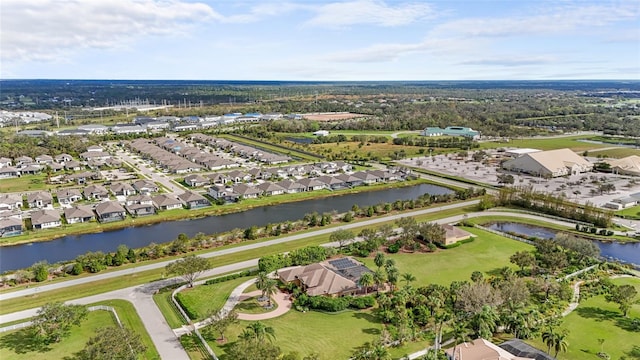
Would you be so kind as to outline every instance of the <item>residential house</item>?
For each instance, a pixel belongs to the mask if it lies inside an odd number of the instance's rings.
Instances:
[[[363,273],[372,273],[368,268],[361,263],[350,257],[344,257],[303,266],[296,266],[279,269],[277,273],[281,281],[285,284],[293,283],[309,296],[317,296],[321,295],[334,297],[359,294],[368,291],[359,287],[359,280]]]
[[[113,183],[110,187],[111,192],[116,196],[130,196],[136,194],[136,191],[131,184],[127,183],[119,182],[115,183]]]
[[[21,208],[23,204],[23,200],[22,195],[18,194],[10,193],[5,194],[0,194],[0,211],[12,210],[16,210]]]
[[[45,164],[49,164],[53,162],[53,157],[52,157],[49,155],[43,154],[35,157],[35,161],[36,163]]]
[[[379,181],[380,180],[378,177],[371,173],[367,171],[360,171],[352,174],[353,177],[361,179],[363,184],[373,184]]]
[[[187,191],[177,196],[179,199],[183,201],[188,209],[193,209],[205,207],[211,205],[209,201],[203,196],[191,191]]]
[[[33,175],[38,174],[43,171],[43,167],[39,164],[30,164],[21,168],[20,169],[21,175]]]
[[[64,165],[60,164],[56,162],[52,162],[47,165],[52,172],[57,172],[65,169]]]
[[[97,145],[93,145],[88,147],[87,148],[87,152],[102,152],[104,151],[103,147]]]
[[[56,210],[50,209],[42,209],[40,210],[36,210],[31,213],[31,222],[33,229],[43,229],[56,227],[60,227],[62,224],[60,217],[60,213]]]
[[[182,209],[183,205],[181,201],[171,196],[164,194],[160,194],[152,197],[153,202],[158,209],[163,210]]]
[[[303,185],[304,189],[304,191],[315,191],[323,189],[325,186],[325,184],[321,182],[314,178],[307,178],[298,180],[299,184]]]
[[[213,185],[208,190],[208,194],[215,199],[219,199],[228,202],[233,202],[237,201],[240,195],[236,194],[231,188],[227,188],[222,185]]]
[[[199,174],[191,174],[193,175],[189,175],[184,178],[184,182],[189,186],[194,187],[200,187],[209,184],[209,180],[203,176]]]
[[[58,201],[61,205],[68,205],[76,202],[82,200],[82,194],[80,189],[74,188],[69,188],[65,189],[61,189],[57,190],[56,194]]]
[[[290,194],[293,193],[303,192],[305,188],[304,186],[295,181],[289,180],[290,179],[286,179],[275,183],[279,186],[283,188],[285,192]]]
[[[445,246],[453,244],[459,241],[465,240],[470,238],[474,236],[474,235],[470,233],[455,226],[447,224],[443,224],[442,227],[445,231],[445,237],[444,244]]]
[[[464,342],[444,351],[448,359],[453,360],[463,359],[466,360],[534,360],[539,358],[537,357],[533,358],[517,356],[485,339],[480,338],[469,342]]]
[[[260,190],[252,186],[250,186],[246,184],[237,184],[232,187],[233,194],[234,193],[238,195],[245,199],[256,198],[261,194]]]
[[[85,184],[90,180],[99,180],[101,176],[99,172],[93,173],[95,172],[91,172],[87,171],[82,173],[72,174],[65,177],[69,181],[74,181],[78,184],[80,185]]]
[[[101,151],[87,151],[82,153],[81,152],[80,156],[83,160],[87,161],[92,160],[101,160],[105,161],[110,158],[112,157],[109,153]]]
[[[338,179],[344,182],[346,186],[352,187],[359,186],[363,184],[363,180],[359,178],[352,175],[346,174],[340,174],[335,176]]]
[[[157,193],[159,190],[158,186],[152,181],[144,179],[143,180],[139,180],[135,181],[132,185],[135,190],[139,193],[144,194]]]
[[[124,220],[126,217],[126,211],[118,202],[114,201],[107,201],[99,203],[95,208],[95,211],[97,215],[97,219],[101,222],[108,222]]]
[[[34,163],[34,159],[28,156],[21,156],[15,159],[15,166],[19,167],[23,167]]]
[[[0,219],[0,237],[5,237],[14,236],[22,234],[23,228],[22,220],[10,217]]]
[[[235,183],[237,183],[248,182],[252,180],[252,175],[238,170],[232,170],[226,174],[229,179]]]
[[[95,220],[95,215],[90,205],[75,205],[71,207],[64,209],[64,216],[68,224],[88,222]]]
[[[7,167],[1,167],[0,170],[0,179],[9,178],[20,177],[22,172],[18,169],[10,166],[5,166]]]
[[[64,168],[67,170],[74,171],[78,171],[82,170],[82,166],[79,161],[69,160],[64,163]]]
[[[38,191],[27,194],[27,202],[30,208],[40,208],[38,209],[47,208],[53,208],[53,198],[50,192],[43,191]]]
[[[88,200],[100,200],[107,199],[109,195],[107,189],[102,186],[103,185],[91,184],[93,185],[89,185],[84,189],[83,193],[84,197]]]
[[[64,164],[69,161],[73,161],[74,159],[71,155],[67,154],[58,154],[60,155],[56,155],[54,158],[57,163]]]
[[[285,193],[285,189],[278,185],[267,181],[256,186],[257,189],[261,191],[262,194],[267,196],[278,195]]]
[[[0,168],[3,168],[8,167],[12,165],[12,160],[8,158],[4,157],[0,157]]]
[[[139,216],[154,215],[156,210],[155,206],[151,203],[135,203],[126,206],[127,211],[133,216]]]
[[[225,175],[227,174],[213,173],[215,174],[211,174],[205,175],[209,180],[210,183],[216,185],[224,185],[231,180]]]
[[[345,183],[345,182],[333,176],[324,175],[317,178],[317,180],[327,185],[325,187],[331,190],[336,190],[343,189],[348,187]]]

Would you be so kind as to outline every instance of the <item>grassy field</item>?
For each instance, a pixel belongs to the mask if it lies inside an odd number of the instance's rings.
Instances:
[[[353,158],[357,156],[361,158],[372,158],[377,157],[383,160],[390,160],[393,153],[397,151],[405,151],[405,157],[411,157],[421,155],[419,151],[425,151],[425,148],[417,146],[413,146],[395,145],[391,143],[372,143],[361,146],[359,142],[342,142],[338,144],[334,143],[316,144],[309,145],[309,148],[316,153],[330,155],[336,155],[340,158]]]
[[[153,295],[154,301],[163,315],[169,326],[173,329],[178,328],[186,324],[186,323],[179,311],[172,301],[171,297],[174,287],[169,287],[161,290],[156,294]]]
[[[599,151],[593,151],[589,152],[589,156],[601,156],[609,158],[621,158],[629,156],[634,155],[640,156],[640,149],[626,148],[622,148],[611,149]]]
[[[444,250],[439,249],[434,253],[386,254],[387,258],[394,259],[400,273],[408,272],[416,276],[416,281],[411,285],[422,286],[432,283],[447,285],[456,280],[469,280],[472,272],[477,270],[487,273],[505,266],[513,266],[509,261],[509,256],[518,251],[532,249],[532,246],[496,235],[482,230],[470,228],[463,228],[477,236],[474,241],[467,243],[455,248]],[[376,269],[372,256],[361,260],[371,269]]]
[[[86,321],[79,327],[74,327],[69,337],[58,343],[47,346],[41,346],[34,341],[27,330],[20,330],[3,333],[0,337],[0,359],[7,360],[13,360],[28,359],[32,360],[47,359],[62,359],[72,355],[82,349],[87,341],[94,335],[97,329],[104,327],[117,325],[116,321],[111,312],[99,310],[90,312]],[[148,347],[143,359],[160,359],[150,338],[131,303],[121,300],[112,300],[98,303],[91,305],[105,305],[114,307],[123,325],[141,336],[143,343]]]
[[[267,305],[267,302],[258,302],[258,296],[244,300],[237,304],[235,308],[238,312],[242,313],[253,314],[260,314],[273,311],[278,307],[276,302],[274,301],[271,302],[272,307],[268,309],[265,309],[264,305]]]
[[[69,337],[60,342],[48,346],[40,345],[36,340],[31,337],[29,330],[25,329],[3,333],[0,337],[0,358],[4,360],[15,360],[26,359],[35,360],[62,359],[75,353],[83,349],[86,342],[94,335],[96,330],[102,327],[115,326],[116,322],[111,312],[105,311],[94,311],[89,313],[88,318],[82,323],[80,327],[74,327]]]
[[[508,142],[484,142],[480,143],[480,147],[483,149],[507,147],[532,148],[543,150],[548,150],[564,148],[568,148],[578,152],[606,147],[610,147],[612,145],[604,144],[597,144],[581,142],[577,140],[592,138],[592,136],[588,135],[582,135],[580,136],[575,136],[558,138],[542,139],[513,139]]]
[[[192,309],[198,313],[199,317],[197,320],[201,320],[205,318],[207,314],[216,313],[221,309],[227,300],[232,290],[234,289],[242,283],[250,279],[248,276],[216,284],[198,286],[188,289],[182,290],[181,295],[185,304],[189,304]]]
[[[616,215],[623,216],[626,218],[640,218],[640,205],[636,206],[625,209],[618,211],[615,212]]]
[[[41,190],[48,189],[52,187],[46,183],[46,174],[38,174],[34,175],[26,175],[16,178],[0,179],[0,193],[4,193],[19,192]]]
[[[568,339],[568,352],[559,354],[558,359],[575,360],[599,360],[597,353],[601,351],[598,339],[604,339],[603,350],[610,355],[612,359],[620,359],[624,356],[630,360],[639,358],[629,355],[633,345],[640,345],[640,332],[632,330],[629,326],[632,318],[640,319],[640,304],[635,304],[629,313],[628,318],[624,318],[615,303],[607,303],[603,295],[587,299],[580,303],[579,307],[565,318],[562,327],[569,330]],[[634,285],[640,294],[640,279],[628,279],[614,279],[613,282],[618,285],[627,284]],[[539,337],[538,338],[530,342],[535,346],[541,349],[547,349]]]
[[[257,141],[253,141],[242,137],[233,136],[233,135],[226,134],[219,136],[227,139],[232,141],[249,145],[253,146],[272,152],[279,154],[285,154],[294,157],[298,158],[305,161],[317,161],[322,160],[322,156],[315,156],[307,154],[297,151],[291,147],[287,147],[286,149],[276,146],[262,143]]]

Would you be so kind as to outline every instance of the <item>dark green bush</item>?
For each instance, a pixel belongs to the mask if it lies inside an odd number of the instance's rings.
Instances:
[[[180,306],[191,320],[195,320],[199,318],[199,315],[197,311],[193,309],[189,303],[184,299],[182,294],[178,293],[177,295],[176,293],[176,299]]]

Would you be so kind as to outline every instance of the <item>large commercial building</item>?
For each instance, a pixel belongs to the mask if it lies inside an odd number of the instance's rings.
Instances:
[[[609,163],[613,172],[619,174],[625,175],[640,176],[640,156],[632,155],[627,157],[619,159],[609,159],[604,161]]]
[[[437,127],[428,127],[423,130],[421,134],[424,136],[461,136],[476,139],[480,138],[480,132],[467,127],[449,126],[444,129]]]
[[[514,159],[504,162],[502,167],[507,170],[515,172],[525,173],[537,176],[548,177],[556,177],[568,175],[574,175],[592,170],[593,165],[582,157],[569,149],[561,149],[528,153]]]

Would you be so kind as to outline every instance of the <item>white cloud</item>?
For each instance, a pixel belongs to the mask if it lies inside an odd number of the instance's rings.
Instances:
[[[541,10],[534,14],[499,18],[471,18],[452,21],[437,27],[433,32],[439,34],[456,34],[462,36],[485,36],[489,37],[522,35],[529,34],[552,35],[564,34],[568,32],[581,31],[587,32],[594,28],[603,26],[622,21],[632,21],[640,17],[640,5],[636,0],[608,5],[568,5]]]
[[[202,3],[191,3],[178,0],[101,0],[79,1],[31,0],[1,0],[2,21],[0,27],[2,34],[0,45],[2,49],[1,59],[9,61],[54,61],[67,55],[78,49],[89,48],[111,49],[126,46],[136,39],[148,35],[170,35],[183,32],[191,23],[218,19],[222,17],[207,5]]]
[[[247,13],[241,14],[229,15],[222,19],[223,22],[228,23],[250,23],[259,21],[265,18],[283,15],[301,9],[309,9],[310,7],[306,5],[296,4],[288,2],[282,3],[260,3],[252,7]]]
[[[560,62],[555,56],[510,56],[506,55],[504,56],[499,56],[488,58],[484,58],[462,61],[457,64],[464,65],[494,66],[511,67],[515,67],[535,65],[544,65]]]
[[[340,62],[385,62],[397,60],[401,57],[417,53],[442,54],[453,53],[457,53],[469,51],[476,46],[481,44],[478,42],[473,42],[462,39],[457,39],[454,41],[451,39],[428,39],[421,42],[413,43],[393,43],[377,44],[364,48],[348,51],[340,52],[328,55],[325,59],[329,61]]]
[[[306,25],[337,28],[353,25],[364,25],[366,24],[384,26],[388,27],[406,25],[421,19],[429,18],[434,16],[434,11],[430,5],[423,3],[407,3],[391,6],[380,0],[357,0],[345,2],[335,2],[319,6],[313,10],[317,14],[306,23]]]

